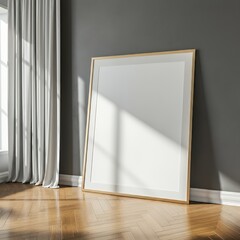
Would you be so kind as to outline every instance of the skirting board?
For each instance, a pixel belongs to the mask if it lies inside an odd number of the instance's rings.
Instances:
[[[240,206],[240,193],[238,192],[231,192],[225,191],[211,190],[203,189],[191,188],[190,195],[190,199],[191,201],[202,202],[220,204],[225,205]]]
[[[190,195],[190,200],[192,201],[210,203],[221,204],[225,205],[240,206],[240,193],[236,192],[221,191],[213,190],[201,189],[195,188],[191,188]],[[60,185],[65,185],[72,186],[81,187],[82,181],[82,176],[66,175],[60,174]]]
[[[60,173],[59,180],[59,184],[62,185],[73,186],[77,187],[81,187],[82,183],[82,176],[69,175],[61,174]]]
[[[0,173],[0,184],[2,182],[6,182],[6,181],[8,178],[8,172],[7,171],[5,172]]]

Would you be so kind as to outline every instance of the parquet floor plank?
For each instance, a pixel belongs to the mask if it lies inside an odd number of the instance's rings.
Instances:
[[[0,239],[9,239],[22,240],[20,239],[38,240],[51,239],[56,240],[60,239],[103,240],[171,240],[175,239],[180,240],[240,240],[240,207],[225,206],[212,204],[194,203],[188,205],[122,197],[91,193],[83,193],[80,188],[64,186],[58,189],[48,189],[27,184],[9,183],[7,184],[0,184]]]

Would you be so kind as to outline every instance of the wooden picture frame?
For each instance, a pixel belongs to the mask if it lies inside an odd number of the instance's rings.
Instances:
[[[165,200],[174,202],[189,203],[190,175],[192,119],[195,58],[195,49],[185,50],[102,57],[92,58],[89,94],[89,100],[86,131],[82,191],[98,192],[123,196]]]

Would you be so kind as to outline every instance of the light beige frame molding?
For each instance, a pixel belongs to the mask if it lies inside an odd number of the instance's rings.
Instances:
[[[167,51],[163,52],[144,53],[136,54],[122,55],[112,56],[96,57],[92,58],[91,62],[90,81],[89,90],[88,105],[87,122],[86,127],[85,144],[84,155],[83,172],[82,191],[100,193],[112,195],[128,197],[134,197],[144,199],[159,200],[172,202],[183,203],[189,203],[190,195],[190,176],[191,154],[192,127],[193,102],[194,86],[195,62],[195,57],[196,49],[190,49],[188,50]],[[187,190],[186,195],[187,195],[185,200],[178,200],[159,197],[146,196],[142,196],[137,194],[129,194],[116,192],[112,191],[112,192],[101,190],[95,189],[91,189],[87,188],[85,183],[86,181],[86,171],[88,159],[88,151],[89,135],[90,123],[91,113],[92,101],[94,70],[95,62],[100,60],[113,59],[122,58],[143,57],[147,56],[162,55],[183,54],[188,53],[192,54],[192,60],[191,58],[192,63],[191,72],[190,100],[189,123],[189,133],[188,140],[189,142],[187,156],[188,154],[187,173]]]

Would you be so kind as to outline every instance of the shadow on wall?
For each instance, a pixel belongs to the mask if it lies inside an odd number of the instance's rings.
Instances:
[[[71,12],[71,8],[67,6],[69,4],[70,6],[72,1],[61,1],[61,17],[65,16],[64,17],[68,21],[61,21],[61,57],[62,55],[61,64],[61,139],[60,162],[60,173],[65,174],[75,175],[79,175],[79,170],[77,170],[78,166],[76,166],[77,162],[74,156],[75,149],[72,149],[79,143],[77,142],[73,143],[73,136],[74,132],[79,132],[79,129],[73,129],[73,94],[72,83],[73,79],[72,74],[72,31]]]
[[[88,93],[91,57],[87,56],[83,58],[79,59],[75,49],[72,47],[77,45],[76,40],[76,33],[73,29],[76,27],[72,21],[73,1],[61,1],[61,15],[62,19],[61,34],[61,52],[62,56],[61,81],[61,144],[60,173],[72,175],[82,175],[82,169],[84,150],[86,117],[87,113]],[[84,54],[84,49],[81,50]]]
[[[193,118],[192,141],[192,150],[191,173],[191,187],[201,188],[206,189],[221,189],[218,170],[217,163],[214,151],[214,145],[211,130],[211,125],[209,115],[209,111],[207,103],[206,94],[206,86],[205,84],[201,66],[201,52],[197,52],[196,59],[195,78],[194,101]],[[200,120],[204,117],[204,122]]]
[[[228,139],[219,134],[219,121],[222,119],[216,119],[212,111],[216,111],[217,110],[210,107],[212,99],[210,99],[209,88],[208,90],[206,79],[203,75],[201,60],[201,52],[198,51],[196,61],[196,71],[195,84],[194,103],[193,126],[192,149],[191,178],[191,188],[198,188],[214,190],[225,190],[225,186],[230,183],[233,186],[237,186],[239,179],[239,174],[236,174],[236,168],[230,169],[232,168],[227,167],[229,159],[234,159],[237,154],[236,150],[230,152],[229,158],[225,162],[221,162],[219,158],[223,158],[220,154],[221,152],[225,154],[230,151],[224,148],[220,149],[218,145],[221,141],[227,142]],[[221,129],[222,132],[226,131],[229,126],[225,126],[225,129]],[[221,203],[221,198],[219,194],[219,203]],[[228,106],[229,110],[234,106]],[[217,91],[218,86],[215,86]],[[222,114],[224,108],[222,108]]]

